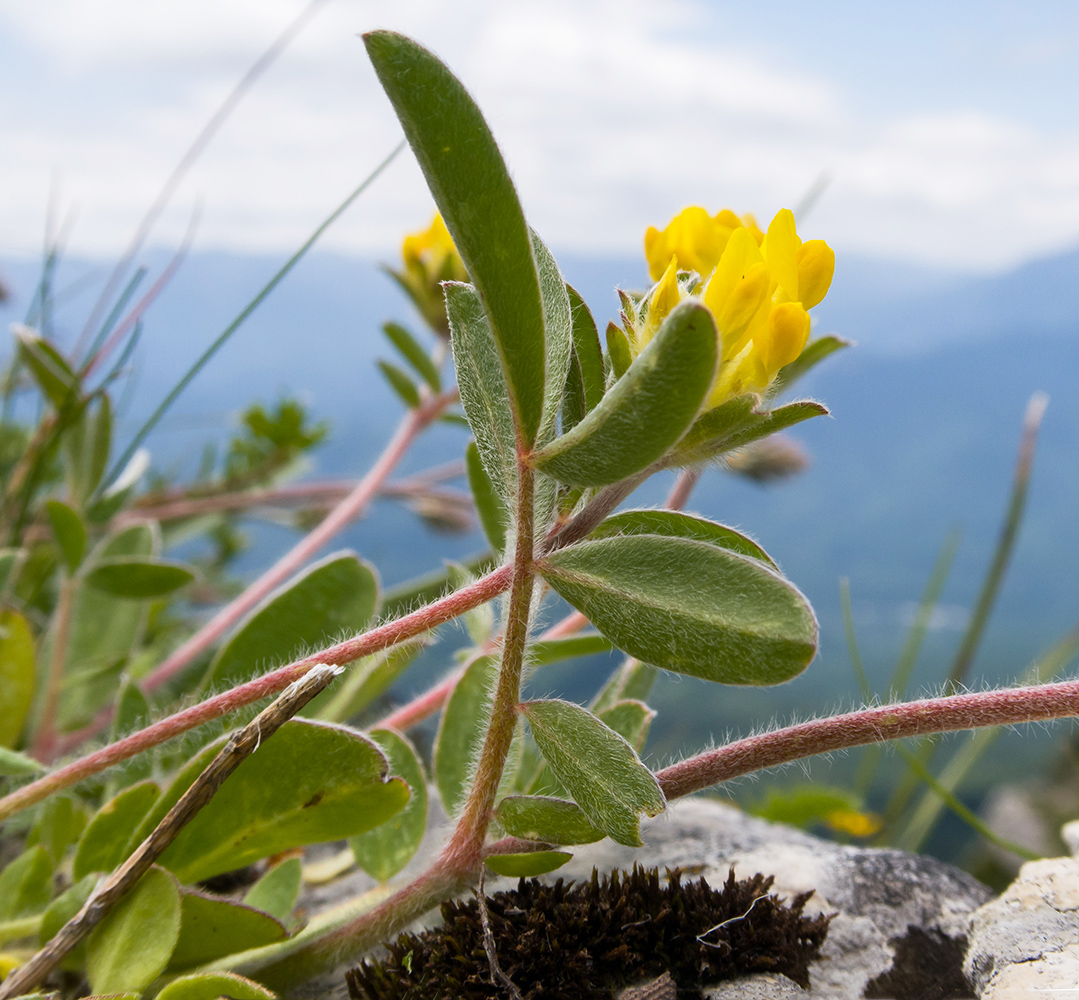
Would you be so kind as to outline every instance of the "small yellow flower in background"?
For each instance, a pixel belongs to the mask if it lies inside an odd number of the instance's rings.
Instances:
[[[720,371],[706,406],[713,407],[738,394],[765,391],[781,368],[798,357],[808,341],[810,326],[808,311],[823,299],[831,284],[834,268],[834,253],[822,239],[803,242],[797,233],[793,214],[787,209],[780,210],[763,233],[751,215],[737,216],[728,209],[713,216],[696,206],[682,210],[663,231],[650,227],[645,236],[645,250],[651,274],[657,283],[642,302],[642,315],[626,318],[631,351],[635,356],[646,346],[672,308],[687,297],[697,297],[711,311],[722,339]],[[696,271],[697,279],[687,276],[685,271]]]
[[[846,833],[855,837],[864,838],[872,836],[879,832],[883,826],[883,821],[876,814],[849,809],[837,809],[827,814],[824,818],[828,826],[837,832]]]
[[[448,322],[446,317],[444,297],[440,284],[444,281],[468,281],[467,271],[440,214],[436,213],[429,227],[425,230],[407,235],[402,244],[403,271],[387,270],[410,297],[430,326],[441,336],[448,336]]]

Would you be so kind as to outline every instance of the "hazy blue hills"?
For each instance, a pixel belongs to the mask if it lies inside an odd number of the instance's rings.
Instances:
[[[823,365],[799,389],[831,406],[833,418],[814,421],[793,432],[812,454],[812,467],[795,481],[765,489],[710,472],[693,499],[697,510],[754,534],[815,603],[822,621],[822,654],[805,676],[778,692],[722,692],[692,700],[696,728],[742,727],[746,718],[837,704],[853,689],[838,617],[837,580],[849,576],[868,664],[881,683],[942,541],[953,527],[963,529],[963,541],[919,678],[926,684],[940,676],[990,555],[1003,516],[1024,406],[1034,390],[1050,394],[1023,533],[978,665],[990,677],[1017,675],[1035,654],[1079,621],[1079,297],[1079,251],[992,277],[968,277],[867,259],[842,260],[833,291],[820,309],[819,330],[834,330],[861,345]],[[151,443],[159,463],[181,465],[194,461],[204,440],[225,435],[230,417],[249,401],[295,392],[332,423],[332,438],[318,453],[318,474],[360,474],[399,418],[400,406],[373,372],[372,361],[387,350],[376,329],[382,320],[410,315],[391,282],[369,261],[316,253],[280,286],[184,395]],[[126,433],[273,273],[279,258],[204,252],[191,257],[149,313],[122,425]],[[344,540],[376,563],[389,583],[479,548],[479,537],[435,539],[408,513],[385,503],[371,520],[356,526]],[[641,285],[646,277],[638,260],[595,260],[566,256],[562,261],[567,276],[589,300],[601,323],[615,313],[614,284]],[[3,315],[20,320],[37,272],[33,262],[0,260],[0,272],[16,294]],[[412,470],[459,452],[466,438],[461,430],[441,428],[424,441],[406,465]],[[60,342],[72,344],[90,303],[85,293],[69,297],[55,318]],[[287,531],[260,529],[262,547],[249,568],[289,542]],[[77,261],[63,270],[61,288],[93,268]],[[668,482],[653,484],[641,502],[659,503]],[[550,684],[580,684],[578,675],[552,677]]]

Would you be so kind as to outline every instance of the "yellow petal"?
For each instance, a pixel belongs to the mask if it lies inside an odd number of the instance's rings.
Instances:
[[[793,213],[787,209],[783,209],[778,212],[769,225],[761,250],[785,298],[792,301],[800,301],[796,257],[797,250],[801,242],[797,235]]]
[[[705,278],[711,273],[726,246],[729,230],[717,224],[704,209],[698,206],[692,206],[684,209],[672,219],[664,231],[647,230],[645,238],[645,251],[652,278],[658,281],[673,257],[677,256],[684,268],[693,270]]]
[[[726,287],[726,275],[718,282],[722,263],[705,291],[704,302],[713,314],[724,342],[724,354],[729,355],[734,344],[743,334],[773,289],[771,275],[763,260],[748,266],[744,275],[737,278],[732,287]],[[745,238],[752,242],[751,236]]]
[[[834,275],[835,257],[834,251],[822,240],[813,240],[803,243],[797,252],[796,258],[800,299],[804,308],[808,310],[822,301],[829,289]]]
[[[799,302],[788,302],[777,305],[773,308],[769,317],[768,328],[760,343],[754,342],[770,380],[780,368],[794,360],[800,355],[808,339],[810,328],[810,320],[808,314]]]
[[[643,349],[652,338],[665,318],[681,301],[682,292],[677,279],[678,259],[675,255],[671,260],[661,279],[653,289],[649,297],[648,310],[643,328],[639,331],[637,349]]]

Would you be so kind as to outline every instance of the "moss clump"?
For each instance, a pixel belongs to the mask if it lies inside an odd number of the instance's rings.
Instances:
[[[665,885],[656,870],[635,869],[601,878],[594,870],[591,882],[545,885],[536,880],[521,880],[516,890],[494,894],[487,899],[491,932],[500,965],[526,1000],[595,1000],[624,986],[668,972],[681,992],[752,972],[778,972],[807,987],[808,967],[824,943],[830,916],[804,917],[803,909],[811,893],[799,894],[788,904],[768,893],[774,878],[760,875],[736,882],[732,869],[721,891],[714,889],[703,879],[683,884],[678,871],[668,871]],[[507,997],[505,987],[492,984],[476,899],[442,904],[443,926],[418,935],[404,934],[388,947],[388,958],[367,962],[346,974],[352,1000],[448,1000]]]

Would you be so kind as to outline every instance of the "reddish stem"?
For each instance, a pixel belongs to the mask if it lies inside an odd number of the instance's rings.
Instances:
[[[90,776],[187,731],[282,690],[317,664],[343,665],[428,631],[492,599],[509,588],[513,574],[511,566],[504,566],[461,589],[408,615],[285,666],[167,718],[68,765],[0,799],[0,820]]]
[[[1077,716],[1079,712],[1079,679],[1036,686],[949,696],[868,709],[812,721],[749,737],[698,755],[661,770],[656,775],[668,799],[674,799],[742,775],[827,752],[908,737]]]

